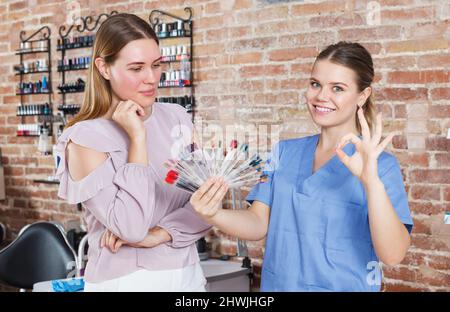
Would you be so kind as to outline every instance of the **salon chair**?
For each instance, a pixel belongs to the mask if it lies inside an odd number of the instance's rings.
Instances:
[[[68,242],[66,236],[64,229],[60,225],[50,222],[38,222],[24,227],[13,242],[0,251],[0,280],[13,287],[20,288],[22,292],[26,289],[32,289],[34,284],[38,282],[66,278],[69,276],[75,276],[77,259],[75,252]]]
[[[0,223],[0,246],[2,245],[6,238],[6,228],[3,223]]]

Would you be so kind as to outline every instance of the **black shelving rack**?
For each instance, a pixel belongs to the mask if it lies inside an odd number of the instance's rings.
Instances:
[[[27,75],[46,74],[48,78],[47,83],[47,91],[43,92],[29,91],[21,90],[15,94],[20,97],[20,104],[16,115],[21,117],[21,124],[25,124],[25,116],[38,116],[38,124],[48,122],[49,124],[49,135],[52,135],[52,123],[53,119],[52,108],[52,94],[51,61],[51,42],[50,38],[51,34],[51,30],[48,26],[44,26],[26,38],[26,31],[20,31],[20,47],[15,54],[20,56],[20,63],[18,68],[15,68],[16,72],[16,76],[20,76],[20,86],[23,86],[24,82],[24,76]],[[43,54],[47,54],[47,69],[43,70],[36,69],[32,70],[25,70],[24,61],[24,55],[31,54]],[[24,96],[39,95],[42,94],[48,94],[48,106],[43,104],[35,105],[24,105]],[[29,136],[38,137],[40,133],[31,134],[18,132],[17,136]],[[33,45],[38,44],[39,42],[40,47],[33,47]],[[45,111],[41,109],[45,105]]]
[[[191,7],[185,7],[183,11],[187,13],[186,19],[181,17],[161,10],[152,10],[149,16],[149,21],[156,33],[160,42],[163,40],[182,39],[184,38],[189,40],[189,58],[185,60],[175,60],[165,61],[161,63],[168,63],[169,65],[173,63],[178,63],[186,61],[190,63],[189,78],[189,85],[179,85],[159,86],[160,89],[169,88],[186,88],[190,90],[190,95],[180,96],[158,97],[158,102],[166,102],[183,105],[188,112],[192,114],[192,121],[194,121],[195,95],[193,67],[193,22],[192,17],[193,13]],[[170,22],[175,22],[177,27],[170,29],[171,23],[167,23],[163,21],[166,17],[170,19]],[[179,24],[181,28],[178,27]]]
[[[78,37],[77,38],[83,40],[75,40],[75,42],[69,42],[69,37],[74,30],[79,34],[94,32],[101,23],[103,21],[110,16],[119,13],[116,11],[112,11],[109,14],[105,13],[100,14],[96,18],[92,16],[80,17],[78,23],[72,25],[67,29],[65,25],[62,25],[59,29],[59,36],[57,50],[61,52],[61,60],[60,58],[57,71],[61,74],[61,85],[66,85],[66,73],[72,71],[85,70],[89,68],[89,62],[82,62],[79,64],[70,64],[67,67],[64,63],[67,50],[84,49],[91,49],[94,41],[93,35]],[[61,104],[57,107],[63,114],[63,116],[76,114],[79,111],[80,105],[67,105],[66,100],[66,94],[80,93],[84,92],[84,88],[81,87],[76,90],[65,90],[63,89],[58,92],[62,97]],[[93,55],[90,51],[88,58]]]

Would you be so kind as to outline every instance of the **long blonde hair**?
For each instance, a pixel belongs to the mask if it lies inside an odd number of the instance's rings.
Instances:
[[[92,60],[89,69],[86,87],[82,104],[78,113],[67,123],[66,128],[71,126],[80,121],[98,118],[106,114],[111,106],[112,98],[112,94],[110,82],[101,75],[94,62],[96,58],[100,57],[104,59],[106,64],[113,64],[122,48],[131,41],[141,39],[153,39],[159,44],[158,38],[150,25],[145,21],[136,15],[124,13],[120,13],[112,16],[105,20],[97,32],[93,48]]]
[[[354,71],[357,79],[358,90],[361,92],[366,88],[371,86],[374,76],[373,60],[369,52],[360,43],[347,42],[341,41],[326,48],[317,56],[316,61],[325,59],[337,64],[342,65]],[[376,109],[373,102],[373,92],[367,99],[362,108],[370,129],[373,129],[376,117]],[[356,127],[359,133],[361,133],[361,125],[356,117]]]

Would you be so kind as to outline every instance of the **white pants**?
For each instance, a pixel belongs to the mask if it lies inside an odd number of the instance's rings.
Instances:
[[[206,280],[199,262],[197,263],[180,269],[168,270],[151,271],[143,269],[136,271],[128,275],[114,279],[98,283],[93,283],[85,282],[84,292],[89,292],[205,292]]]

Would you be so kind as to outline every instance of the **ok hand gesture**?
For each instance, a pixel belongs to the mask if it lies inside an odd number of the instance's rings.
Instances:
[[[362,111],[361,107],[358,111],[358,119],[361,125],[362,133],[362,139],[352,133],[350,133],[344,136],[339,143],[336,149],[336,154],[341,161],[350,171],[354,175],[359,178],[364,186],[378,178],[377,167],[377,161],[378,157],[397,133],[391,133],[381,142],[382,132],[382,121],[380,112],[377,116],[375,128],[372,134]],[[355,153],[351,156],[346,155],[342,148],[350,142],[354,144],[356,149]]]

